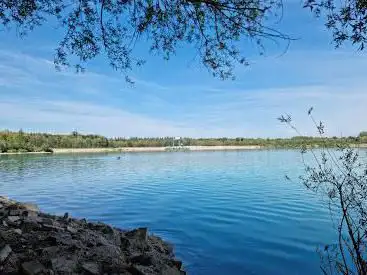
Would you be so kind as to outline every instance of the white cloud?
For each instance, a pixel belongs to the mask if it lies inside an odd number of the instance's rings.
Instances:
[[[209,84],[203,84],[199,81],[191,81],[184,85],[176,87],[153,81],[136,78],[135,88],[125,83],[123,78],[90,72],[80,75],[70,72],[56,73],[51,61],[27,55],[0,50],[0,128],[25,129],[36,131],[70,132],[74,129],[88,133],[93,133],[111,136],[221,136],[238,136],[265,137],[294,135],[275,120],[279,115],[286,112],[293,115],[299,128],[306,134],[315,134],[314,128],[307,117],[306,112],[310,106],[315,106],[317,118],[325,121],[331,135],[354,135],[367,128],[367,122],[363,118],[367,116],[367,96],[362,68],[367,62],[345,53],[328,55],[324,53],[294,53],[275,62],[261,62],[255,65],[242,81],[250,81],[250,77],[256,73],[256,78],[252,82],[219,82],[214,80]],[[317,84],[310,84],[306,81],[294,84],[288,76],[282,76],[290,73],[290,78],[296,73],[300,79],[307,78],[316,80]],[[267,80],[271,73],[282,79],[282,84],[272,86]],[[264,75],[264,79],[257,83],[260,75]],[[246,88],[248,83],[258,87]]]

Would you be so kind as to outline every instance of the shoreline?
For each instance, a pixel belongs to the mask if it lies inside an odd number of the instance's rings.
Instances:
[[[259,146],[186,146],[184,147],[131,147],[109,148],[71,148],[57,149],[53,149],[53,154],[76,153],[98,153],[113,152],[117,153],[132,152],[161,152],[184,151],[215,151],[238,150],[257,150],[265,147]]]
[[[237,151],[269,149],[297,149],[299,148],[285,147],[276,147],[257,145],[229,146],[223,145],[225,146],[195,146],[173,147],[129,147],[107,148],[57,148],[53,149],[52,148],[53,152],[12,152],[0,153],[0,155],[12,155],[35,154],[67,154],[102,153],[127,153],[150,152],[176,152],[214,151]],[[349,144],[353,148],[367,148],[367,144]]]
[[[129,147],[107,148],[57,148],[53,149],[52,148],[53,152],[10,152],[0,153],[0,155],[12,155],[35,154],[68,154],[99,153],[124,153],[129,152],[133,153],[138,152],[155,152],[192,151],[212,151],[245,150],[257,150],[267,148],[264,146],[255,145],[253,146],[195,146],[173,147]]]
[[[175,257],[172,245],[157,236],[148,233],[148,229],[144,227],[131,230],[120,229],[101,222],[89,222],[85,219],[79,219],[71,218],[67,212],[64,216],[56,216],[41,212],[36,204],[23,203],[9,199],[0,195],[0,274],[79,274],[83,275],[116,274],[132,275],[137,274],[148,274],[185,275],[186,273],[182,268],[182,262]]]

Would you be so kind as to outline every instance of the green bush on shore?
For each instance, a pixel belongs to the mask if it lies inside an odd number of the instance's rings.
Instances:
[[[318,137],[298,136],[290,138],[245,138],[241,137],[235,138],[183,138],[179,141],[174,141],[172,137],[152,138],[140,138],[136,137],[130,138],[108,138],[97,135],[84,135],[80,134],[75,131],[70,135],[66,135],[42,133],[26,133],[22,131],[16,132],[6,131],[0,131],[0,152],[4,153],[8,152],[52,152],[52,148],[107,148],[130,147],[166,147],[180,144],[185,146],[261,146],[275,148],[299,148],[304,145],[316,147],[320,146],[335,147],[342,142],[352,144],[367,143],[367,132],[362,132],[356,137],[347,137],[341,138],[333,137],[322,139]]]

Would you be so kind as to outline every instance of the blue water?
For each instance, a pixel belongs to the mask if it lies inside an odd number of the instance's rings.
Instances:
[[[67,212],[76,217],[86,217],[91,220],[98,220],[124,228],[147,226],[150,231],[161,236],[175,245],[176,255],[183,260],[185,269],[191,274],[320,274],[319,259],[316,249],[318,245],[333,241],[334,231],[327,208],[319,197],[310,193],[298,182],[291,183],[285,179],[285,174],[295,178],[303,172],[299,152],[287,150],[258,151],[214,152],[139,153],[124,154],[118,161],[115,154],[70,155],[44,155],[0,156],[0,194],[23,201],[35,202],[45,211],[57,214]]]

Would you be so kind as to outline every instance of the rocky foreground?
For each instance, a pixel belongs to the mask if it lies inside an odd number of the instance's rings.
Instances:
[[[0,196],[0,274],[127,274],[148,275],[152,274],[173,275],[186,274],[181,268],[182,263],[174,258],[172,247],[158,237],[148,234],[146,228],[141,228],[130,231],[126,231],[101,223],[94,223],[88,222],[84,219],[80,220],[69,217],[67,213],[62,217],[41,213],[36,205],[19,203]]]

